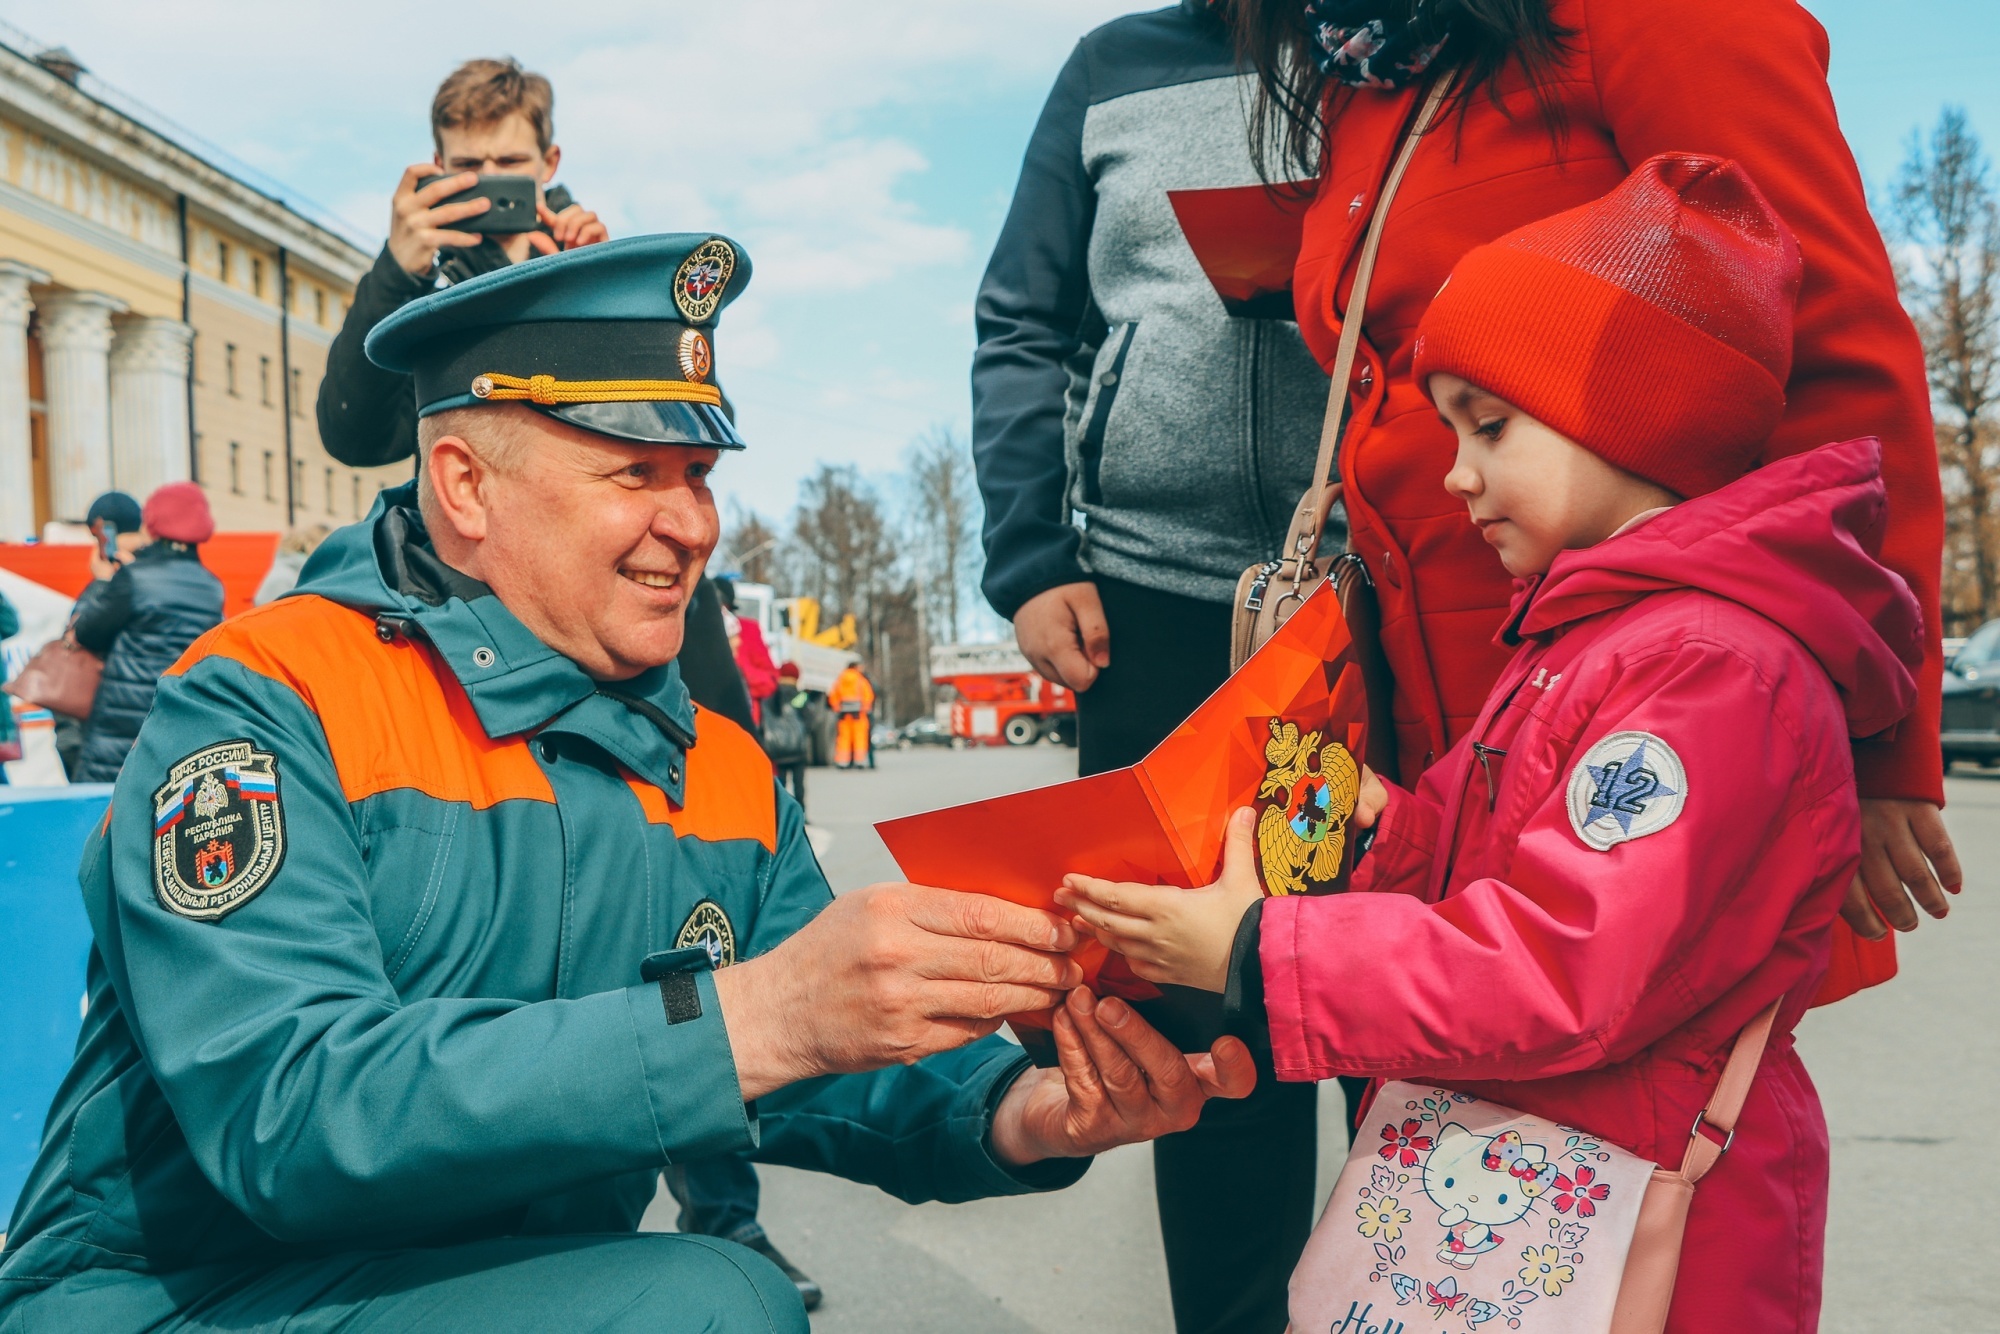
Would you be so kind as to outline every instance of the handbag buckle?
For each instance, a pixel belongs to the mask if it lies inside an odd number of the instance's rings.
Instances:
[[[1261,611],[1264,605],[1263,596],[1269,584],[1271,576],[1282,568],[1283,560],[1266,562],[1258,570],[1243,605],[1245,610],[1254,612]]]
[[[1696,1116],[1690,1130],[1690,1141],[1699,1138],[1709,1139],[1710,1144],[1715,1141],[1701,1134],[1701,1128],[1706,1122],[1707,1109],[1703,1108]],[[1726,1131],[1718,1150],[1719,1154],[1726,1154],[1733,1143],[1736,1131],[1733,1127]]]

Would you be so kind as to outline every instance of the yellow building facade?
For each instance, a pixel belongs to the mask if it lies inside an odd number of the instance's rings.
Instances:
[[[365,513],[378,490],[408,477],[409,464],[360,471],[334,463],[319,441],[313,408],[330,346],[372,255],[81,86],[76,65],[51,52],[38,59],[0,44],[0,540],[25,540],[53,521],[78,521],[96,495],[115,487],[141,499],[162,482],[192,478],[205,489],[221,529],[281,531],[296,524],[349,522]]]

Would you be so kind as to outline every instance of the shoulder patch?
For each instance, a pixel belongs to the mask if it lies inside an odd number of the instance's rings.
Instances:
[[[1618,844],[1656,833],[1674,823],[1684,808],[1688,785],[1685,769],[1675,751],[1662,738],[1644,731],[1617,731],[1597,741],[1576,763],[1567,786],[1567,809],[1574,832],[1586,846],[1603,852]]]
[[[217,920],[244,904],[268,885],[284,861],[286,843],[274,754],[255,750],[251,741],[239,739],[212,745],[187,756],[171,766],[166,782],[154,793],[155,827],[154,871],[157,898],[171,912],[194,919]]]
[[[733,927],[724,909],[715,900],[704,898],[697,903],[679,930],[674,943],[676,949],[699,947],[705,949],[710,956],[712,967],[718,969],[736,962],[736,948]]]

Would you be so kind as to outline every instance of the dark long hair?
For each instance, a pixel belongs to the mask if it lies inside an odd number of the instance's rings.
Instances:
[[[1227,15],[1241,61],[1258,75],[1259,91],[1250,124],[1251,152],[1264,179],[1317,175],[1329,81],[1312,58],[1304,0],[1227,0]],[[1561,109],[1548,88],[1549,77],[1574,33],[1551,19],[1550,0],[1433,0],[1435,22],[1448,26],[1451,36],[1436,61],[1436,69],[1464,71],[1450,99],[1461,116],[1473,95],[1483,90],[1500,106],[1496,80],[1511,60],[1521,64],[1552,137],[1560,140],[1565,128]],[[1380,0],[1372,9],[1391,31],[1410,20],[1417,0]]]

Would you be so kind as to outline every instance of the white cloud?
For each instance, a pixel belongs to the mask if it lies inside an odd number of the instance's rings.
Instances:
[[[368,236],[383,234],[390,191],[406,164],[429,155],[428,102],[437,82],[465,57],[510,53],[554,82],[563,180],[621,236],[644,230],[718,230],[744,242],[757,276],[727,317],[717,351],[756,454],[723,473],[723,487],[768,514],[787,511],[797,483],[820,459],[891,468],[909,437],[935,421],[963,421],[970,296],[993,200],[1012,188],[1012,162],[943,214],[916,204],[917,186],[949,146],[925,141],[927,116],[1004,105],[1018,124],[1080,34],[1139,0],[880,0],[862,7],[815,0],[740,0],[726,5],[660,0],[488,0],[471,16],[438,18],[397,0],[188,1],[144,6],[125,0],[14,0],[6,17],[43,41],[69,45],[97,75],[336,211]]]

